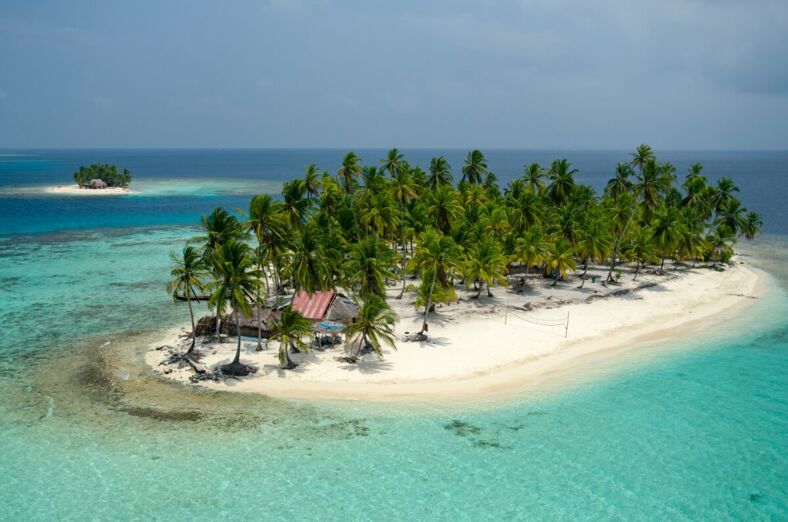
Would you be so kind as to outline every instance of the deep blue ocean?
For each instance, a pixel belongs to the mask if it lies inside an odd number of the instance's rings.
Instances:
[[[767,272],[772,290],[740,316],[698,338],[655,349],[653,355],[619,368],[589,368],[596,377],[542,397],[522,396],[495,407],[415,410],[394,405],[320,404],[213,393],[197,393],[157,380],[134,366],[142,347],[188,316],[164,292],[170,253],[195,233],[199,217],[217,206],[243,210],[254,192],[276,192],[282,181],[299,176],[310,162],[335,174],[344,150],[0,150],[0,156],[0,403],[0,520],[220,520],[229,519],[314,520],[788,520],[788,239],[788,152],[657,151],[659,159],[673,162],[682,176],[691,162],[702,162],[711,181],[726,175],[737,181],[744,206],[763,215],[765,236],[741,247],[745,260]],[[524,164],[567,157],[579,171],[577,179],[599,190],[630,151],[536,151],[484,150],[502,184],[520,173]],[[35,187],[70,183],[74,169],[101,160],[131,170],[142,194],[119,197],[44,196]],[[465,150],[404,150],[409,162],[426,168],[431,156],[445,154],[458,178]],[[356,150],[366,164],[377,164],[384,150]]]

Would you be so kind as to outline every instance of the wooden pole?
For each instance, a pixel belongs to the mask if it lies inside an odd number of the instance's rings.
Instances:
[[[507,324],[508,316],[509,300],[508,296],[507,299],[505,311],[505,319],[504,323],[505,325]]]
[[[569,317],[569,311],[567,311],[567,315],[565,329],[565,338],[568,338]]]

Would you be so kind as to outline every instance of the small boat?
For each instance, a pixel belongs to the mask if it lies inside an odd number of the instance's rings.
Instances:
[[[193,301],[207,301],[210,299],[210,295],[196,295],[191,297],[192,302]],[[184,296],[182,295],[178,295],[174,298],[179,301],[185,301],[188,299]]]

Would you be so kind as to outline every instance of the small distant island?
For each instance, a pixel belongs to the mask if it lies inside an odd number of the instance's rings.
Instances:
[[[81,166],[73,175],[76,185],[56,186],[47,188],[45,192],[60,195],[123,195],[132,193],[128,188],[132,179],[132,173],[126,169],[120,171],[116,165],[103,163],[96,163],[87,167]]]
[[[131,172],[124,168],[121,173],[115,164],[97,163],[87,167],[81,166],[78,171],[74,173],[74,179],[78,186],[83,189],[93,189],[100,190],[110,188],[127,188],[131,181],[132,177]]]

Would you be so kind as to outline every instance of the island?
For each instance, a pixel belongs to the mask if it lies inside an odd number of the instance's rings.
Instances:
[[[82,166],[74,173],[73,177],[76,184],[72,185],[46,187],[45,193],[61,195],[124,195],[133,193],[129,188],[133,175],[126,169],[120,171],[116,165],[103,163],[96,163],[87,167]]]
[[[255,195],[244,214],[218,208],[201,220],[202,235],[190,239],[174,257],[167,293],[189,309],[189,325],[168,332],[146,350],[145,361],[163,377],[198,387],[288,397],[386,399],[394,398],[483,397],[526,388],[570,367],[582,374],[591,357],[608,357],[602,366],[613,367],[618,352],[648,357],[652,340],[704,338],[720,323],[734,324],[740,310],[765,291],[764,276],[733,251],[737,240],[757,237],[763,224],[759,215],[742,206],[735,183],[724,177],[711,184],[694,163],[680,182],[674,165],[659,161],[649,145],[640,145],[625,162],[619,163],[601,194],[575,180],[577,172],[567,159],[556,159],[546,168],[536,163],[524,164],[523,173],[501,188],[481,151],[469,151],[457,183],[445,157],[432,158],[427,172],[411,164],[394,148],[377,165],[363,166],[357,154],[348,152],[334,175],[309,165],[303,177],[284,183],[281,196]],[[197,318],[195,301],[206,301],[211,314]]]

